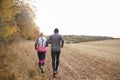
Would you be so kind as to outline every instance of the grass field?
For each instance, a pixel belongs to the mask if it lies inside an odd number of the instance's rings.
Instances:
[[[56,78],[53,78],[52,75],[52,69],[50,51],[50,45],[47,49],[47,52],[45,68],[45,73],[43,74],[41,74],[38,66],[38,58],[35,50],[34,49],[34,42],[32,41],[28,41],[20,42],[20,43],[16,45],[12,45],[12,48],[9,49],[11,49],[7,54],[9,53],[9,55],[8,59],[6,59],[7,68],[5,69],[10,69],[11,76],[7,77],[10,78],[12,79],[10,80],[120,80],[120,40],[107,40],[103,41],[98,41],[81,43],[71,44],[65,44],[65,45],[62,49],[60,59],[59,73]],[[1,72],[4,73],[4,68],[2,69],[0,69]],[[3,74],[0,76],[5,75]]]
[[[66,44],[64,48],[62,50],[60,67],[59,69],[60,71],[57,79],[60,80],[120,80],[120,50],[120,40],[106,40],[104,41],[88,42],[84,43],[74,44]],[[50,73],[50,72],[49,68],[46,72]],[[48,78],[53,75],[51,74],[50,75],[49,73]],[[47,60],[48,62],[50,58],[48,58]],[[46,66],[49,65],[51,64],[46,64]],[[48,55],[49,57],[49,52]]]

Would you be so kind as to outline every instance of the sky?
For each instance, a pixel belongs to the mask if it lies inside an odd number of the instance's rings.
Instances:
[[[36,16],[35,21],[38,27],[39,25],[40,29],[40,32],[42,32],[46,35],[50,35],[53,34],[54,30],[54,28],[58,28],[59,29],[59,33],[63,35],[84,35],[101,36],[119,37],[120,37],[120,0],[36,0],[36,2],[32,3],[35,5],[36,9]]]

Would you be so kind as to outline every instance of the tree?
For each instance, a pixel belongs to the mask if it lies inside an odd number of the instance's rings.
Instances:
[[[38,29],[33,20],[35,16],[35,15],[32,9],[31,9],[29,4],[24,2],[24,0],[0,0],[0,44],[5,43],[3,42],[8,43],[10,43],[15,40],[16,40],[16,37],[22,37],[24,39],[34,39],[35,37],[38,33],[37,32],[34,36],[34,31],[38,32]]]
[[[4,42],[2,41],[6,42],[4,41],[9,41],[10,38],[8,37],[14,34],[17,30],[15,29],[17,28],[16,24],[14,20],[14,16],[16,15],[16,11],[17,13],[15,6],[14,8],[15,3],[14,5],[13,0],[0,0],[0,42]]]

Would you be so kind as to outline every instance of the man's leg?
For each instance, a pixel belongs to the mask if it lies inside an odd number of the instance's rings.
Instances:
[[[57,57],[56,62],[56,72],[58,70],[59,62],[60,51],[57,51],[56,54],[56,59]]]
[[[55,53],[56,52],[52,51],[51,52],[52,63],[53,73],[55,70]]]

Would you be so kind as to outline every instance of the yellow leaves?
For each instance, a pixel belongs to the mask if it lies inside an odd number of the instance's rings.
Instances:
[[[23,30],[22,29],[21,34],[26,40],[29,34],[29,31],[27,30]]]
[[[3,18],[7,21],[11,20],[13,17],[13,13],[10,12],[12,11],[7,10],[3,10],[2,13],[3,14],[2,17]]]
[[[20,3],[22,6],[17,5],[16,2],[17,1],[18,1],[19,4],[19,0],[5,0],[0,0],[0,41],[3,40],[1,41],[5,41],[5,40],[9,42],[11,41],[22,37],[24,39],[32,39],[36,37],[38,33],[38,30],[35,28],[37,28],[33,20],[34,18],[34,13],[30,7],[29,5],[24,4],[24,0],[21,4],[21,1]]]
[[[3,9],[5,9],[11,7],[13,4],[14,3],[13,0],[2,0],[1,7]]]
[[[14,27],[8,26],[4,26],[6,27],[2,27],[1,30],[0,35],[4,37],[5,38],[6,38],[11,35],[15,32],[16,32],[16,27],[12,26]]]
[[[2,19],[6,19],[6,21],[11,20],[16,14],[16,9],[14,9],[15,4],[14,1],[15,0],[2,0],[0,4],[0,16]]]

